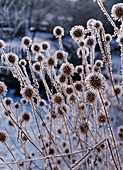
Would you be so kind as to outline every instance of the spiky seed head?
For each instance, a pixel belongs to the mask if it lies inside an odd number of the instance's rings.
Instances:
[[[97,98],[97,96],[95,92],[93,91],[88,90],[86,93],[86,101],[91,102],[89,103],[94,103]]]
[[[22,120],[26,122],[28,122],[31,118],[31,113],[26,111],[25,110],[22,114]]]
[[[81,123],[79,127],[81,132],[83,133],[87,133],[89,129],[89,124],[87,122],[83,122],[82,125]]]
[[[68,55],[68,53],[66,53],[66,52],[61,50],[57,50],[55,53],[55,56],[56,60],[63,61],[61,60],[66,60],[66,59]]]
[[[67,85],[69,86],[66,86],[66,93],[69,95],[73,93],[73,87],[71,85]]]
[[[58,81],[62,84],[66,83],[67,77],[66,79],[66,75],[62,74],[61,73],[58,77]]]
[[[88,36],[86,39],[86,44],[90,47],[94,47],[96,45],[96,41],[94,36]]]
[[[28,86],[24,87],[21,91],[21,93],[23,97],[30,100],[31,99],[35,96],[35,92],[32,86]]]
[[[94,25],[96,21],[95,19],[89,19],[87,22],[87,28],[89,29],[93,29]]]
[[[55,65],[55,59],[52,57],[48,57],[47,61],[47,65],[50,67]]]
[[[9,97],[8,97],[4,99],[4,103],[8,106],[10,106],[13,102],[13,100]]]
[[[75,85],[75,89],[78,91],[81,91],[82,89],[82,83],[79,81],[77,81],[73,84]]]
[[[114,88],[115,94],[119,96],[123,95],[122,94],[122,87],[120,85],[116,85]]]
[[[80,25],[79,26],[75,26],[70,30],[70,34],[71,36],[74,40],[83,38],[84,36],[84,27]]]
[[[32,42],[32,40],[28,37],[23,37],[22,40],[22,45],[23,45],[27,48],[29,48],[31,46]]]
[[[60,72],[64,74],[65,75],[72,75],[74,71],[74,67],[73,64],[71,64],[67,62],[65,64],[64,62],[60,68]]]
[[[106,118],[105,114],[101,112],[98,116],[98,122],[99,122],[104,124],[106,122]]]
[[[54,103],[59,105],[62,104],[63,100],[63,96],[59,93],[56,93],[53,97],[53,99]]]
[[[101,60],[96,60],[95,65],[98,67],[103,67],[103,61]]]
[[[20,105],[17,101],[14,105],[15,108],[18,109],[19,109]]]
[[[64,29],[60,26],[56,26],[53,30],[53,35],[57,38],[64,36]]]
[[[97,29],[101,29],[102,27],[102,22],[98,20],[97,19],[94,23],[93,28]]]
[[[79,44],[81,47],[84,47],[85,43],[85,40],[84,39],[80,39]]]
[[[45,100],[40,98],[38,101],[38,106],[41,107],[45,106],[46,105],[46,101]]]

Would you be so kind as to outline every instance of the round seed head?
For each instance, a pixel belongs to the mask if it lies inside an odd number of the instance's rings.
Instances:
[[[35,96],[35,92],[32,86],[27,86],[21,90],[21,93],[24,98],[29,99],[29,100]]]
[[[75,71],[79,74],[81,74],[83,70],[82,66],[80,65],[78,66],[76,66]]]
[[[44,58],[44,55],[40,53],[41,54],[37,54],[35,57],[35,60],[38,62],[42,62]]]
[[[9,97],[8,97],[4,99],[4,103],[8,106],[10,106],[13,102],[13,100]]]
[[[60,61],[62,61],[62,60],[67,58],[68,55],[69,54],[61,50],[59,50],[55,52],[55,58]]]
[[[5,132],[1,131],[0,132],[0,142],[5,143],[7,139],[7,134]]]
[[[87,22],[87,28],[89,29],[93,29],[94,25],[96,21],[95,19],[89,19]]]
[[[102,22],[98,20],[96,20],[93,25],[93,28],[97,29],[101,29],[102,27]]]
[[[42,51],[46,51],[49,50],[50,46],[48,42],[42,42],[41,45],[41,49]]]
[[[15,54],[11,52],[7,54],[7,59],[10,64],[16,64],[18,61],[18,56]]]
[[[39,99],[38,102],[38,106],[41,107],[45,106],[46,105],[46,101],[43,99]]]
[[[88,36],[86,39],[86,44],[90,47],[94,47],[96,45],[96,41],[94,36]]]
[[[52,57],[48,57],[47,61],[47,65],[50,67],[55,65],[55,59]]]
[[[19,62],[20,65],[22,66],[26,66],[27,63],[25,59],[21,59]]]
[[[113,20],[118,20],[123,21],[123,3],[118,3],[114,5],[113,6],[111,12],[111,16],[115,19]]]
[[[102,113],[100,113],[98,117],[98,120],[99,122],[104,124],[106,121],[106,116]]]
[[[103,67],[103,61],[99,60],[96,60],[95,65],[98,67]]]
[[[77,91],[81,91],[82,89],[82,83],[80,81],[76,81],[75,84],[75,88]]]
[[[53,30],[53,34],[56,38],[64,36],[64,29],[60,26],[56,26]]]
[[[123,95],[122,94],[122,87],[118,85],[116,87],[115,85],[114,91],[115,89],[115,94],[119,96]]]
[[[75,26],[70,30],[70,34],[71,36],[74,40],[83,38],[84,36],[84,27],[79,25],[80,26]]]
[[[31,46],[32,42],[32,40],[28,37],[23,37],[22,40],[22,45],[23,45],[27,48],[29,48]]]
[[[73,87],[71,85],[67,85],[69,86],[66,86],[66,93],[69,95],[73,93]]]
[[[22,98],[21,101],[21,103],[25,105],[26,103],[27,105],[28,100],[26,98]]]
[[[58,77],[58,79],[59,83],[63,84],[66,83],[67,78],[66,77],[64,74],[60,74]]]
[[[110,102],[108,100],[104,100],[104,103],[105,107],[109,107],[110,106]]]
[[[55,151],[53,148],[50,148],[49,151],[49,155],[54,155]]]
[[[68,96],[68,102],[70,102],[75,103],[76,101],[76,96],[73,94],[72,94]]]
[[[53,98],[54,103],[59,105],[62,104],[63,100],[63,96],[59,93],[58,93],[54,95]]]
[[[85,41],[86,40],[82,39],[79,41],[79,45],[82,47],[84,47],[85,43]]]
[[[0,80],[0,95],[3,94],[5,94],[7,91],[7,87],[4,82],[1,82]]]
[[[87,133],[89,129],[89,124],[87,122],[83,122],[79,127],[81,132],[83,133]]]
[[[60,68],[61,73],[63,73],[65,75],[69,75],[73,74],[74,70],[74,68],[73,64],[71,64],[67,62],[68,63],[63,63],[61,67]]]
[[[35,62],[33,65],[33,68],[34,72],[39,73],[41,69],[40,64],[39,62]]]
[[[5,44],[3,40],[0,40],[0,50],[4,49],[5,48]]]
[[[123,33],[121,34],[119,34],[117,40],[118,43],[122,46],[123,46]]]
[[[13,122],[10,120],[8,120],[8,125],[12,127],[14,126]]]
[[[26,111],[22,113],[22,120],[26,122],[28,122],[31,118],[31,114],[28,112]]]
[[[80,110],[84,110],[85,109],[85,105],[83,103],[79,105],[78,108]]]
[[[112,40],[112,36],[109,34],[105,34],[105,36],[106,42],[110,42]]]
[[[39,43],[34,43],[31,48],[31,49],[35,54],[35,52],[38,53],[40,52],[41,48]]]
[[[96,93],[92,91],[88,90],[86,93],[86,100],[91,103],[94,103],[97,97]]]
[[[19,109],[20,105],[17,101],[14,105],[15,108],[18,109]]]

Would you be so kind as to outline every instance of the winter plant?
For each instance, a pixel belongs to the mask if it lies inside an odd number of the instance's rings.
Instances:
[[[48,42],[34,43],[32,45],[32,40],[28,37],[24,37],[22,40],[22,45],[27,51],[27,60],[23,59],[19,60],[18,56],[12,52],[6,53],[4,49],[5,45],[4,41],[0,40],[1,59],[5,66],[1,66],[1,68],[10,69],[13,75],[20,83],[20,91],[22,98],[20,102],[13,103],[12,99],[8,97],[4,97],[7,91],[6,85],[1,80],[0,85],[1,116],[0,118],[4,131],[0,129],[0,141],[4,147],[8,150],[8,154],[12,155],[12,159],[8,163],[5,157],[0,157],[0,166],[4,166],[8,169],[36,169],[50,169],[54,170],[65,169],[88,170],[93,169],[113,169],[122,170],[122,162],[121,158],[123,134],[123,126],[119,126],[117,132],[117,140],[114,132],[110,118],[111,108],[115,102],[123,114],[122,98],[123,78],[123,3],[115,4],[112,8],[111,17],[107,12],[100,0],[96,1],[114,28],[114,35],[106,34],[103,25],[100,21],[93,19],[88,20],[86,29],[82,25],[75,26],[69,31],[72,38],[78,46],[77,55],[81,60],[81,65],[73,66],[68,60],[68,53],[64,51],[64,48],[62,42],[62,38],[64,35],[64,29],[60,26],[56,26],[53,31],[53,35],[58,39],[59,45],[59,50],[55,51],[54,55],[51,55],[50,50],[50,45]],[[121,47],[121,74],[117,79],[117,84],[113,79],[110,42],[114,36]],[[47,96],[47,100],[42,99],[40,96],[39,89],[40,85],[37,78],[40,78],[44,85]],[[99,46],[102,55],[100,60],[95,58],[95,46]],[[8,141],[10,141],[19,155],[20,160],[15,155]],[[33,81],[31,81],[27,72],[27,62],[29,65],[30,71]],[[47,82],[45,75],[45,71],[50,77],[51,87]],[[120,29],[115,25],[113,19],[121,22]],[[32,64],[31,55],[33,52],[35,55],[35,62]],[[8,130],[8,126],[12,133],[16,134],[16,142],[13,138],[13,135]],[[31,106],[32,112],[31,114],[27,108],[27,104]],[[73,80],[78,73],[80,79],[76,81]],[[102,73],[102,68],[105,69],[106,77]],[[60,65],[60,69],[56,72],[57,65]],[[23,112],[19,112],[20,107],[23,107]]]

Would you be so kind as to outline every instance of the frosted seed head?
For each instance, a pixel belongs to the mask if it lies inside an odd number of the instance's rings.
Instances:
[[[64,29],[60,26],[56,26],[53,30],[53,34],[56,38],[64,36]]]

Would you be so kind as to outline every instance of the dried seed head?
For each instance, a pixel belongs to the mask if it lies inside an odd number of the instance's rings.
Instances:
[[[105,123],[106,121],[106,116],[101,112],[98,117],[98,121],[101,123]]]
[[[53,99],[54,103],[59,105],[62,104],[63,100],[63,96],[59,93],[56,93],[53,97]]]
[[[41,45],[41,49],[42,51],[46,51],[49,50],[50,46],[48,42],[42,42]]]
[[[14,105],[14,106],[17,110],[20,106],[20,105],[17,101]]]
[[[65,75],[69,75],[73,74],[74,70],[74,68],[73,64],[68,63],[67,61],[65,64],[64,62],[60,68],[61,73],[63,73]]]
[[[28,48],[31,46],[32,42],[32,40],[28,37],[23,37],[22,40],[22,45],[23,45]]]
[[[89,124],[87,122],[83,122],[79,127],[81,132],[83,133],[87,133],[89,129]]]
[[[3,40],[0,40],[0,50],[4,49],[5,48],[5,44]]]
[[[13,127],[14,125],[12,121],[10,120],[8,120],[8,125]]]
[[[0,80],[0,95],[3,94],[5,94],[7,91],[7,87],[4,82],[1,82]]]
[[[25,105],[26,103],[27,105],[28,100],[26,98],[22,98],[21,101],[21,103]]]
[[[4,103],[8,106],[10,106],[13,102],[13,100],[9,97],[8,97],[4,99]]]
[[[105,107],[109,107],[110,106],[110,102],[108,100],[104,100],[104,103]]]
[[[4,113],[7,117],[8,116],[11,114],[11,111],[9,110],[5,110]]]
[[[69,95],[73,93],[73,89],[72,85],[68,85],[67,87],[66,85],[66,93]]]
[[[22,120],[26,122],[28,122],[31,118],[31,113],[26,111],[22,113]]]
[[[85,43],[85,40],[84,39],[80,39],[79,44],[81,47],[84,47]]]
[[[106,42],[110,42],[112,40],[112,36],[109,34],[105,34],[105,38]]]
[[[93,68],[93,72],[97,73],[101,71],[100,67],[94,65]]]
[[[26,99],[30,99],[29,100],[35,96],[35,92],[32,86],[27,86],[25,87],[21,90],[21,92],[22,96],[26,98]]]
[[[49,155],[54,155],[55,151],[53,148],[50,148],[49,151]]]
[[[78,108],[80,110],[84,110],[85,108],[85,103],[84,105],[83,103],[79,105]]]
[[[88,36],[86,39],[86,44],[90,47],[94,47],[96,45],[96,41],[94,36]]]
[[[87,76],[85,81],[86,81],[88,87],[92,88],[94,90],[105,90],[106,88],[106,82],[104,76],[100,73],[95,74],[97,73],[89,73],[91,74],[87,74],[89,75]]]
[[[88,90],[86,93],[86,100],[91,103],[94,103],[97,97],[96,93],[92,91]]]
[[[53,34],[56,38],[64,36],[64,29],[60,26],[56,26],[53,30]]]
[[[87,22],[87,28],[89,29],[93,29],[93,27],[96,21],[95,19],[89,19]]]
[[[31,48],[31,49],[35,54],[35,52],[38,53],[40,52],[41,48],[39,43],[34,43]]]
[[[72,37],[72,38],[76,40],[76,39],[80,39],[84,37],[84,27],[79,25],[80,26],[75,26],[70,30],[70,34]]]
[[[103,67],[103,61],[99,60],[96,60],[95,65],[98,67]]]
[[[102,27],[102,22],[98,20],[96,20],[93,25],[93,28],[97,29],[101,29]]]
[[[64,74],[60,74],[58,77],[58,79],[59,83],[63,84],[66,83],[67,78],[66,77]]]
[[[41,107],[45,106],[46,105],[46,101],[43,99],[39,99],[38,102],[38,106]]]
[[[115,94],[119,96],[123,95],[122,94],[122,87],[118,85],[114,87]]]
[[[21,59],[19,62],[20,65],[22,66],[26,66],[27,63],[25,59]]]
[[[122,140],[123,138],[123,125],[122,125],[120,126],[119,126],[117,131],[118,135]]]
[[[64,60],[65,58],[65,61],[68,55],[69,54],[61,50],[59,50],[55,52],[55,58],[60,61]]]
[[[33,68],[34,72],[39,73],[41,69],[40,64],[39,62],[35,62],[33,65]]]
[[[117,40],[117,41],[123,48],[123,33],[121,34],[119,34]]]
[[[50,67],[55,65],[55,59],[52,57],[48,57],[47,61],[47,65]]]
[[[114,5],[113,6],[111,12],[111,16],[115,19],[113,20],[118,20],[123,21],[123,3],[118,3]]]
[[[68,102],[70,102],[75,103],[76,99],[76,96],[74,94],[70,94],[72,95],[68,96]]]
[[[83,70],[82,66],[80,65],[78,66],[76,66],[75,71],[79,74],[81,74]]]
[[[82,89],[82,83],[79,81],[77,81],[73,84],[75,85],[75,89],[78,91],[81,91]]]
[[[18,61],[18,56],[15,54],[11,52],[7,54],[7,59],[10,64],[16,64]]]
[[[41,54],[37,54],[35,57],[35,60],[38,62],[42,62],[44,58],[44,55],[40,53]]]
[[[0,132],[0,142],[5,143],[7,139],[7,134],[5,132],[1,131]]]

